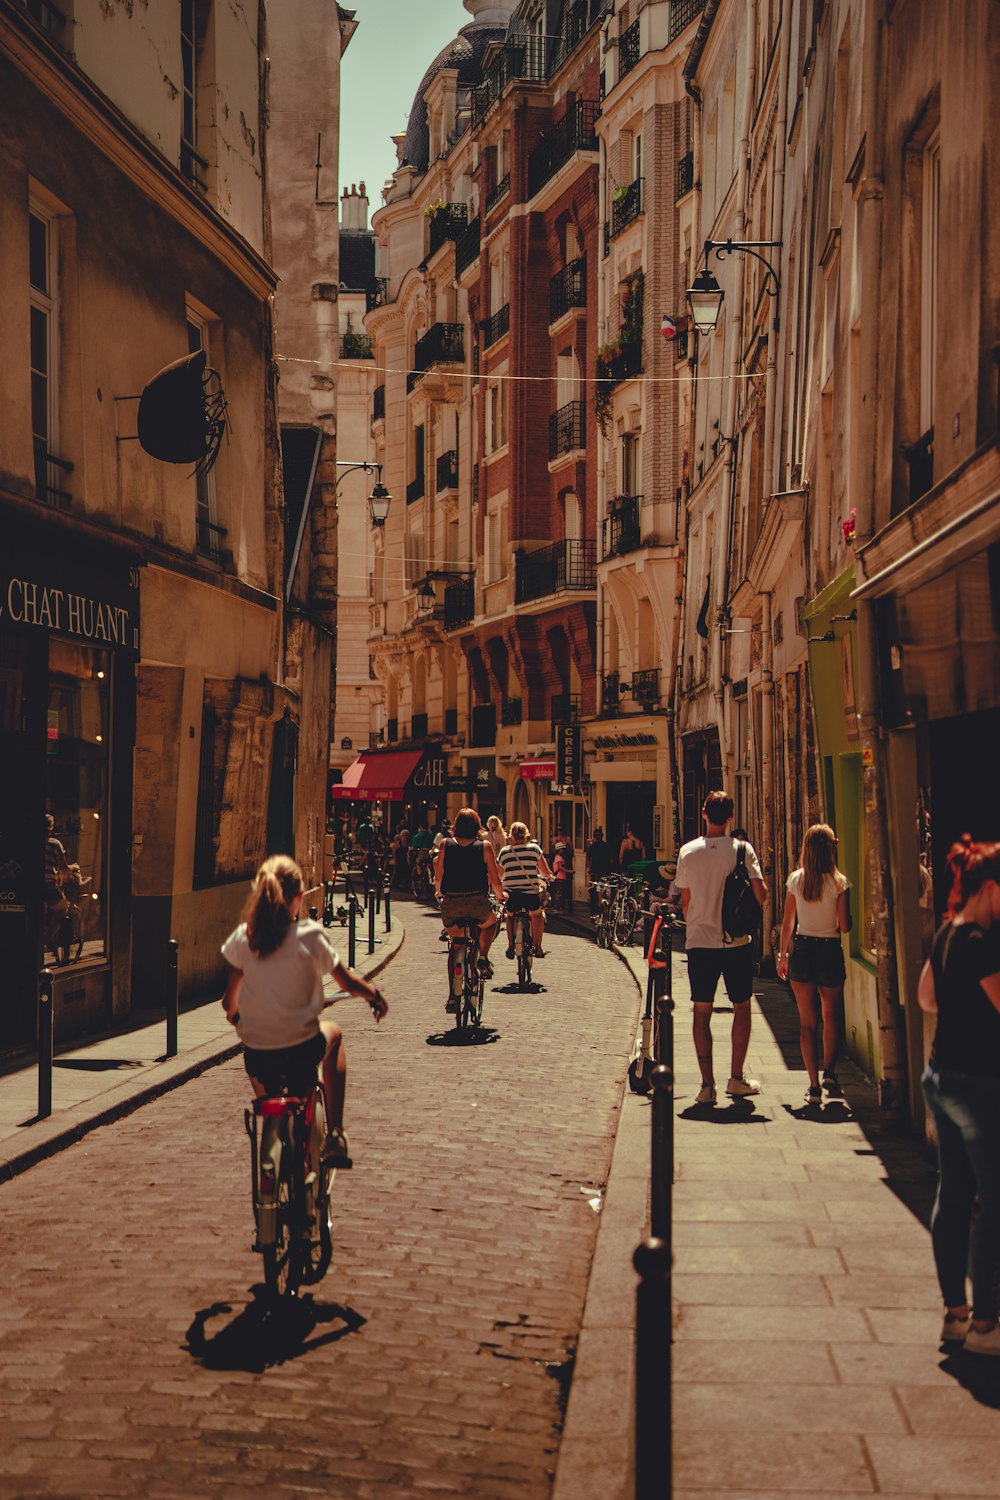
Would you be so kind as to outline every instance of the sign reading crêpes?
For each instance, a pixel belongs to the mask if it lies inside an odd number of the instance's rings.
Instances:
[[[139,654],[139,567],[122,563],[95,576],[89,571],[77,581],[67,577],[69,570],[65,563],[52,569],[52,575],[46,576],[44,562],[18,568],[8,565],[0,570],[0,623],[41,629],[89,643]]]

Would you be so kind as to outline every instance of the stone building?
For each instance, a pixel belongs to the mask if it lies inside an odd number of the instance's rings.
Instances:
[[[7,311],[1,338],[6,396],[0,430],[0,737],[5,772],[0,796],[0,1050],[31,1044],[35,1031],[37,973],[43,961],[54,966],[57,1035],[119,1023],[131,1006],[161,998],[168,937],[178,938],[183,985],[218,975],[218,944],[237,914],[248,876],[265,848],[273,732],[286,704],[280,682],[282,548],[278,443],[270,365],[272,272],[269,262],[262,78],[266,53],[263,3],[246,14],[218,4],[118,6],[75,0],[56,6],[0,3],[0,256]],[[136,441],[138,396],[162,366],[203,349],[228,402],[228,421],[214,468],[157,461]],[[45,912],[46,813],[69,862],[81,868],[72,930],[55,923]]]

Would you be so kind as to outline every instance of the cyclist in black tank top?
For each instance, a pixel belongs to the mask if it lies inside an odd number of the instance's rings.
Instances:
[[[455,818],[453,837],[442,842],[435,858],[434,871],[435,885],[445,926],[451,939],[460,937],[464,921],[476,921],[479,925],[479,943],[481,964],[490,972],[488,953],[497,931],[497,919],[489,900],[490,891],[502,902],[503,888],[492,845],[481,840],[482,830],[477,812],[470,808],[463,808]]]

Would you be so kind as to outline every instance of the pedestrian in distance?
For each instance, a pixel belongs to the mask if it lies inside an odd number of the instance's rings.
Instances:
[[[922,1082],[925,1098],[936,1127],[940,1179],[931,1219],[932,1242],[939,1284],[945,1305],[942,1341],[976,1354],[1000,1356],[1000,1079],[1000,843],[976,843],[967,833],[949,852],[948,864],[954,880],[944,921],[934,937],[932,949],[919,978],[917,997],[921,1010],[936,1017],[935,1038]],[[971,1271],[972,1305],[967,1301],[967,1271]]]
[[[745,867],[758,906],[763,906],[768,893],[757,856],[750,843],[734,839],[726,831],[733,814],[733,798],[721,791],[709,792],[702,809],[706,827],[705,835],[681,846],[674,880],[680,892],[682,913],[686,924],[686,947],[693,1011],[693,1034],[702,1080],[696,1103],[714,1106],[717,1096],[714,1074],[711,1017],[719,977],[723,978],[733,1009],[730,1076],[725,1091],[733,1099],[759,1094],[759,1082],[744,1077],[744,1066],[750,1038],[753,973],[752,939],[749,934],[727,938],[723,928],[723,909],[727,883],[741,862]]]
[[[229,970],[222,1006],[244,1045],[244,1063],[256,1096],[266,1096],[265,1078],[281,1070],[314,1069],[321,1064],[328,1128],[323,1160],[336,1167],[352,1165],[343,1125],[347,1064],[341,1029],[333,1020],[318,1019],[327,1002],[322,988],[324,975],[331,975],[340,988],[367,1001],[377,1022],[387,1013],[388,1005],[378,989],[341,962],[322,925],[310,919],[299,919],[305,889],[301,870],[290,857],[278,854],[264,861],[257,873],[240,923],[221,947]]]
[[[507,844],[509,840],[509,833],[503,826],[501,819],[496,815],[490,815],[487,820],[487,837],[493,848],[495,854],[498,858],[502,850]]]
[[[790,981],[799,1013],[801,1054],[809,1077],[806,1105],[822,1106],[824,1089],[833,1098],[842,1095],[835,1070],[840,1040],[840,1020],[846,971],[840,934],[851,931],[850,881],[836,865],[837,837],[828,824],[815,824],[805,831],[799,865],[788,877],[777,961],[778,977]],[[821,1009],[823,1025],[823,1078],[820,1084],[818,1061],[818,1032]],[[794,947],[789,950],[794,929]]]
[[[645,861],[646,857],[646,850],[643,842],[630,826],[626,825],[619,851],[619,865],[622,871],[627,874],[631,865]]]
[[[598,907],[598,895],[595,885],[609,874],[613,863],[613,851],[606,841],[601,827],[595,827],[590,841],[585,848],[586,873],[592,914],[596,914]]]

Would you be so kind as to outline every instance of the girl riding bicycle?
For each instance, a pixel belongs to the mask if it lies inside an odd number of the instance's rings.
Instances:
[[[267,1094],[266,1079],[276,1071],[291,1071],[299,1066],[310,1077],[321,1063],[328,1124],[324,1161],[339,1168],[352,1166],[343,1124],[347,1068],[341,1029],[334,1021],[318,1019],[326,1003],[322,980],[328,973],[344,991],[367,999],[377,1022],[389,1009],[379,990],[342,963],[320,923],[299,919],[304,887],[301,869],[290,857],[279,855],[266,859],[257,874],[239,926],[229,935],[221,950],[228,966],[228,982],[221,1005],[244,1045],[244,1063],[256,1096]]]

